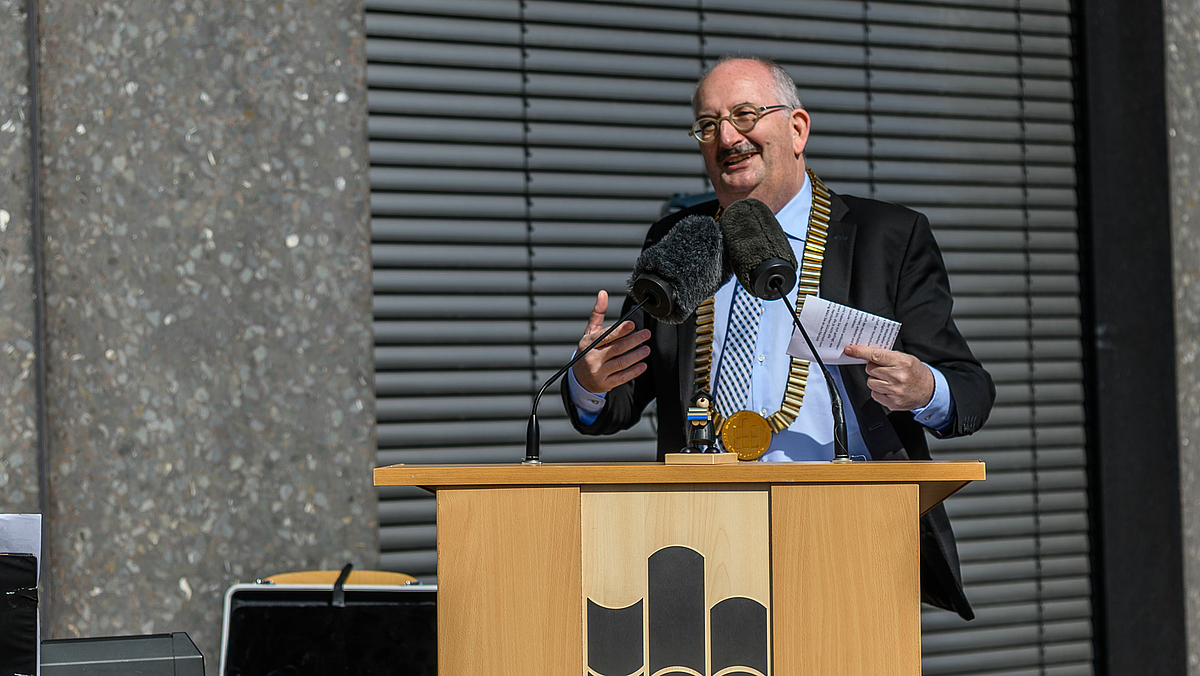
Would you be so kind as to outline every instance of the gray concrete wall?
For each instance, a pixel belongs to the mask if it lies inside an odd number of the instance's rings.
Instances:
[[[37,417],[31,211],[31,119],[26,4],[25,0],[0,0],[0,411],[4,412],[0,420],[0,513],[38,512],[39,490]]]
[[[40,4],[41,200],[46,298],[49,506],[44,517],[50,557],[42,575],[50,638],[186,630],[217,673],[223,593],[229,585],[286,570],[378,565],[376,498],[370,481],[375,452],[370,244],[363,5],[359,0],[283,3],[213,0],[80,2],[47,0]],[[4,466],[0,486],[4,511],[36,511],[38,476],[31,375],[32,319],[27,127],[5,128],[20,106],[28,62],[19,5],[0,1],[0,169],[0,207],[9,213],[7,229],[0,228],[0,397]]]
[[[1164,7],[1171,181],[1177,360],[1177,377],[1185,562],[1185,587],[1187,591],[1188,649],[1189,674],[1200,675],[1200,415],[1200,313],[1200,79],[1200,5],[1194,0],[1165,0]]]

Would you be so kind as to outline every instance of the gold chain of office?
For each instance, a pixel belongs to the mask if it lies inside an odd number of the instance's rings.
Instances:
[[[812,203],[804,249],[800,263],[796,313],[800,315],[806,296],[817,294],[821,273],[831,211],[830,193],[819,178],[809,168],[808,173],[812,187]],[[780,408],[765,419],[775,433],[790,427],[795,420],[802,405],[809,368],[809,361],[791,357],[787,382]],[[696,309],[697,319],[694,382],[695,390],[709,390],[714,334],[714,298],[710,297]],[[726,418],[716,408],[715,397],[711,402],[715,429],[721,430]],[[716,216],[718,222],[721,214],[720,210]]]

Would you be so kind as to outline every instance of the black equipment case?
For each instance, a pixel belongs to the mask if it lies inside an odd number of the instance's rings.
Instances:
[[[176,632],[171,634],[46,640],[42,642],[41,676],[205,676],[203,656],[185,632]]]
[[[30,554],[17,554],[1,553],[0,558],[0,676],[12,676],[16,674],[33,674],[36,670],[38,658],[38,573],[37,558]]]
[[[270,674],[297,676],[371,675],[376,676],[435,676],[437,666],[436,637],[436,585],[410,585],[400,586],[279,584],[260,582],[233,585],[225,595],[220,676],[260,676]]]

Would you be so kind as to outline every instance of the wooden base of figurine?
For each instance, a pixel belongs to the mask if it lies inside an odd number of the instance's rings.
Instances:
[[[738,462],[738,457],[735,453],[729,452],[724,452],[720,453],[666,453],[664,459],[665,464],[714,465],[733,464]]]

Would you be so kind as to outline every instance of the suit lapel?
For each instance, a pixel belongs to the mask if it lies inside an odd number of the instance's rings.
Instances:
[[[820,297],[841,304],[849,304],[849,289],[852,270],[852,256],[856,234],[856,225],[845,219],[849,209],[837,194],[831,192],[831,211],[826,248],[823,260],[820,283]]]

